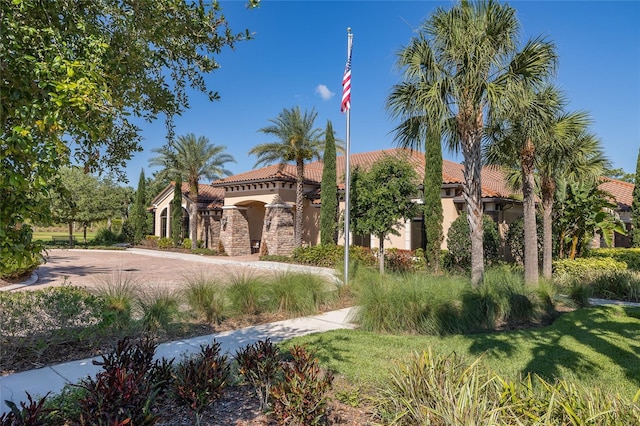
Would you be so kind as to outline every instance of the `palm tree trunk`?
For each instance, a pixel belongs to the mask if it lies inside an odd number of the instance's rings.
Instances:
[[[525,283],[529,284],[533,284],[537,283],[539,279],[538,260],[537,230],[535,212],[535,205],[534,190],[535,186],[534,175],[535,147],[531,141],[527,140],[525,147],[521,153],[521,161],[523,177],[522,187],[523,193],[524,235],[524,267]]]
[[[552,227],[552,217],[555,187],[555,181],[551,178],[547,177],[543,177],[541,182],[542,192],[543,220],[543,277],[546,279],[551,279],[552,277],[553,242]]]
[[[302,245],[303,212],[303,200],[304,178],[304,164],[303,160],[298,160],[296,163],[296,169],[297,173],[296,180],[296,209],[295,222],[294,237],[295,247],[301,247]]]
[[[481,126],[479,131],[469,132],[469,135],[463,135],[463,141],[464,173],[465,184],[463,187],[463,196],[465,200],[467,209],[467,217],[470,229],[471,251],[471,282],[472,286],[476,287],[483,283],[484,269],[484,254],[483,237],[484,233],[483,224],[483,211],[481,185]]]
[[[198,199],[198,182],[191,180],[190,183],[190,191],[189,193],[191,201],[192,201],[189,214],[189,222],[191,245],[192,250],[197,248],[198,224],[198,217],[197,219],[198,209],[197,201]]]

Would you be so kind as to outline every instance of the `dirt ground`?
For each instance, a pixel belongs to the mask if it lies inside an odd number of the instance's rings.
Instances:
[[[36,283],[24,288],[31,290],[66,284],[89,287],[126,280],[153,287],[179,288],[185,284],[188,278],[207,277],[222,281],[235,275],[250,274],[264,274],[269,272],[259,268],[246,266],[250,262],[258,262],[258,255],[231,258],[227,257],[214,258],[194,255],[185,255],[173,253],[163,253],[150,250],[116,250],[52,249],[48,251],[47,261],[36,270],[38,278]],[[212,263],[214,262],[236,262],[236,264]]]

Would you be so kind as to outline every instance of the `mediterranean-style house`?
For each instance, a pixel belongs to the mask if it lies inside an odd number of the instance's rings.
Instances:
[[[223,248],[228,255],[237,256],[255,253],[278,255],[290,255],[294,247],[294,222],[296,189],[295,166],[291,164],[269,166],[199,185],[198,206],[198,238],[207,248],[218,249]],[[482,198],[484,212],[493,218],[502,232],[515,220],[522,216],[521,196],[510,191],[500,170],[493,167],[483,167],[481,176]],[[319,244],[320,192],[323,162],[317,161],[305,165],[303,224],[303,243],[307,245]],[[445,236],[451,224],[465,208],[462,195],[463,165],[443,160],[441,199],[443,210],[443,231]],[[395,156],[405,159],[413,165],[421,182],[424,175],[424,153],[397,148],[350,155],[350,167],[367,167],[386,156]],[[412,250],[425,246],[423,217],[415,217],[399,224],[399,236],[389,235],[384,247]],[[154,236],[170,237],[171,203],[174,193],[174,184],[169,184],[152,202],[151,210],[154,216]],[[626,222],[630,222],[630,210],[633,185],[608,178],[602,185],[616,197],[621,217]],[[344,186],[345,156],[338,156],[336,166],[338,173],[337,185],[340,198],[339,209],[344,210]],[[372,235],[353,235],[350,240],[353,244],[369,247],[378,247],[378,240]],[[188,227],[187,213],[190,202],[188,184],[182,183],[183,222]],[[416,203],[420,200],[421,185],[416,192]],[[444,238],[443,249],[447,248]]]

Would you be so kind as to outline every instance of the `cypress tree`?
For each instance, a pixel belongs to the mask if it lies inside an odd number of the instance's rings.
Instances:
[[[440,267],[440,255],[441,245],[443,238],[442,226],[443,220],[443,211],[440,197],[442,182],[442,165],[443,163],[440,136],[438,132],[428,131],[425,143],[425,159],[424,180],[423,184],[424,190],[423,198],[424,204],[424,225],[426,241],[426,247],[425,254],[427,262],[436,272]]]
[[[134,244],[139,244],[148,232],[147,226],[146,209],[146,179],[144,173],[144,168],[141,172],[137,189],[133,213],[134,240]]]
[[[337,176],[336,169],[336,150],[334,134],[332,127],[331,121],[327,121],[327,125],[325,133],[325,143],[323,159],[323,171],[321,185],[321,210],[320,221],[321,243],[323,245],[336,243],[338,203],[336,180]]]
[[[640,149],[639,151],[637,161],[636,171],[635,178],[635,186],[633,191],[632,210],[632,246],[640,249]]]
[[[182,185],[182,178],[179,174],[175,179],[174,196],[171,205],[171,237],[173,240],[175,246],[181,246],[183,233],[182,224],[182,218],[183,214],[182,209],[182,193],[181,189]]]

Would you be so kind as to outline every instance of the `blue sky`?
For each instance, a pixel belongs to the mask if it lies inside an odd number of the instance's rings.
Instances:
[[[221,100],[211,103],[201,94],[192,95],[190,109],[176,119],[176,135],[191,134],[208,137],[213,144],[224,145],[237,162],[227,165],[234,174],[251,170],[257,160],[247,153],[256,144],[275,141],[258,131],[283,109],[298,106],[303,110],[315,109],[318,113],[316,125],[322,129],[330,119],[338,137],[345,139],[346,116],[340,112],[341,82],[347,54],[347,27],[351,27],[354,37],[352,72],[351,153],[396,147],[391,132],[394,126],[385,109],[385,102],[392,86],[402,80],[395,66],[395,53],[409,41],[424,20],[439,6],[450,8],[452,1],[286,1],[264,0],[258,9],[248,10],[244,0],[220,2],[233,31],[248,29],[254,33],[255,39],[237,44],[235,51],[225,50],[216,58],[222,67],[207,77],[210,88],[219,92]],[[516,1],[508,3],[515,8],[521,24],[521,41],[541,35],[555,42],[560,60],[555,82],[570,100],[568,111],[587,110],[594,120],[592,131],[598,135],[614,168],[634,173],[640,142],[640,1]],[[164,122],[160,120],[151,123],[142,123],[144,151],[135,155],[126,169],[130,185],[136,185],[141,168],[148,177],[156,170],[148,166],[152,148],[166,144]],[[444,158],[461,162],[461,156],[445,151]]]

